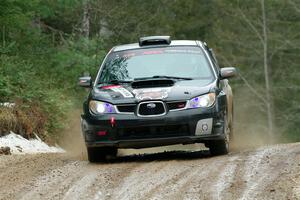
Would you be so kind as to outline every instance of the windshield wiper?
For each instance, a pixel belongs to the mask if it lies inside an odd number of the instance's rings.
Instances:
[[[133,80],[140,80],[155,79],[164,78],[168,79],[172,79],[185,80],[194,80],[191,78],[185,77],[169,76],[155,75],[157,76],[148,77],[136,78]]]
[[[188,77],[184,77],[170,76],[153,76],[153,78],[161,78],[176,79],[187,80],[191,80],[193,79]]]

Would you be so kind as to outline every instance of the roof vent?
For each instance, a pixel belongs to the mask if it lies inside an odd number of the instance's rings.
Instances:
[[[150,36],[146,37],[141,37],[139,40],[139,44],[140,46],[155,45],[163,45],[163,44],[168,45],[171,43],[171,39],[170,36]]]

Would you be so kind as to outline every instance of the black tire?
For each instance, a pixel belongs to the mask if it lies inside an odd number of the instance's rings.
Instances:
[[[233,124],[234,116],[234,107],[232,104],[232,109],[231,118],[229,126],[230,133],[229,134],[230,138],[229,136],[230,140],[230,144],[234,144],[235,137],[234,132],[234,122]]]
[[[210,152],[212,156],[224,155],[228,154],[229,150],[225,140],[221,140],[217,141],[214,141],[209,144],[209,146]]]
[[[104,162],[106,161],[108,157],[116,157],[117,153],[117,148],[109,147],[87,147],[87,151],[88,157],[89,162],[93,163],[96,162]]]
[[[228,119],[227,112],[225,112],[224,115],[224,123],[223,128],[224,138],[223,140],[219,140],[211,141],[208,145],[210,152],[212,156],[225,155],[229,153],[229,143],[231,138],[232,132],[232,127],[229,123],[228,125]]]

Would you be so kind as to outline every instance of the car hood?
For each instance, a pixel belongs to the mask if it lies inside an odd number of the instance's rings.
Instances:
[[[152,87],[138,87],[140,88],[133,87],[133,84],[101,84],[94,87],[90,94],[89,100],[91,99],[108,102],[113,104],[132,103],[137,103],[141,101],[152,100],[174,101],[179,100],[187,100],[200,95],[210,92],[214,91],[216,87],[217,81],[205,80],[182,80],[180,81],[173,81],[173,84],[167,86],[163,85],[155,85]]]

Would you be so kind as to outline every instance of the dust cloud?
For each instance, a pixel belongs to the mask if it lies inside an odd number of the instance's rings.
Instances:
[[[66,127],[63,132],[61,141],[58,143],[62,146],[61,147],[65,149],[70,156],[75,157],[78,159],[82,160],[86,160],[87,159],[86,154],[86,150],[83,137],[81,132],[80,119],[81,110],[80,109],[76,109],[68,114],[68,117]]]
[[[279,142],[278,136],[280,131],[276,129],[277,132],[272,134],[271,136],[268,135],[268,131],[266,113],[266,105],[245,86],[238,86],[234,92],[234,116],[233,141],[232,147],[239,150],[258,147],[266,145],[274,144]]]

